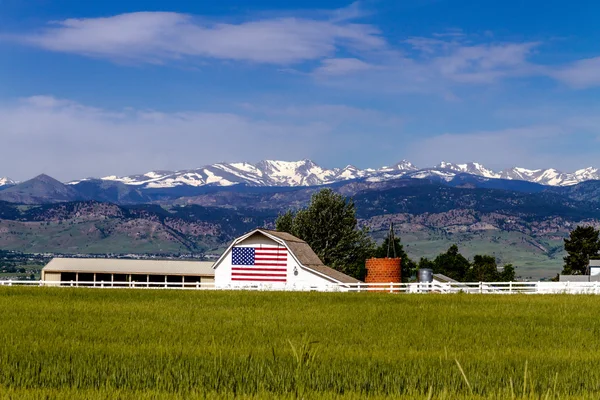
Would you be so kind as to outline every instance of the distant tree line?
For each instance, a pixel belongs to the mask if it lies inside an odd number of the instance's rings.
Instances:
[[[442,253],[432,260],[422,256],[417,264],[405,252],[400,238],[394,238],[394,244],[395,252],[402,260],[402,276],[404,281],[408,281],[415,276],[418,269],[425,268],[432,269],[434,273],[439,273],[460,282],[507,282],[515,280],[515,267],[511,264],[506,264],[499,270],[496,258],[488,255],[475,255],[472,262],[460,253],[457,245],[453,244],[445,253]],[[389,240],[387,237],[382,244],[375,252],[375,257],[386,257]]]
[[[307,242],[325,264],[358,279],[364,280],[366,274],[365,260],[371,257],[386,257],[394,254],[402,259],[402,279],[407,282],[419,268],[431,268],[434,273],[440,273],[458,281],[513,281],[515,277],[515,269],[511,264],[505,265],[500,271],[495,257],[486,255],[476,255],[472,262],[460,254],[456,245],[452,245],[449,249],[432,260],[422,257],[417,264],[407,256],[399,237],[393,240],[393,247],[389,245],[389,237],[380,246],[376,245],[369,235],[367,228],[359,228],[353,201],[328,189],[323,189],[312,196],[310,204],[305,208],[296,212],[288,211],[277,218],[276,227],[277,231],[287,232]]]

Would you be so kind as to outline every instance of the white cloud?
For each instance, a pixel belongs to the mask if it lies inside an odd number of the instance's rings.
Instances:
[[[355,58],[335,58],[333,59],[329,59],[323,60],[320,66],[314,70],[314,73],[318,75],[341,75],[360,72],[380,68]]]
[[[590,166],[598,166],[597,153],[600,148],[598,132],[594,129],[584,129],[579,122],[581,118],[564,120],[551,125],[535,125],[491,131],[477,131],[466,133],[446,133],[425,138],[412,142],[407,148],[407,153],[413,155],[412,160],[419,165],[431,165],[442,160],[460,162],[479,160],[487,166],[498,170],[509,167],[517,166],[535,169],[552,167],[567,171]],[[567,151],[574,143],[579,143],[577,152]]]
[[[268,158],[293,160],[307,158],[332,160],[331,154],[337,154],[341,163],[351,151],[363,151],[373,139],[386,133],[385,128],[396,129],[402,122],[374,111],[336,105],[292,106],[279,108],[273,107],[243,109],[238,113],[225,113],[196,111],[167,113],[158,111],[129,109],[114,111],[86,106],[75,102],[47,96],[35,96],[12,104],[0,106],[0,140],[5,150],[0,161],[0,175],[7,175],[15,179],[27,179],[40,173],[46,173],[59,179],[68,180],[91,176],[118,175],[145,172],[152,169],[172,170],[193,168],[220,161],[257,161]],[[360,136],[365,127],[375,130],[371,136]]]
[[[101,18],[84,18],[53,21],[36,32],[1,36],[5,40],[11,40],[51,51],[69,53],[121,62],[164,64],[171,62],[202,63],[208,60],[229,60],[289,66],[314,61],[320,62],[311,74],[325,82],[349,87],[380,88],[385,91],[434,92],[448,98],[454,98],[451,87],[462,85],[490,85],[507,78],[541,76],[552,78],[577,89],[600,86],[600,57],[585,59],[562,65],[545,65],[532,62],[532,56],[540,46],[540,42],[504,42],[495,40],[492,34],[468,35],[457,29],[433,34],[429,37],[410,37],[396,42],[388,41],[376,26],[355,21],[368,15],[360,2],[355,2],[346,7],[302,17],[274,17],[226,23],[205,17],[171,12],[136,12]],[[341,81],[327,81],[340,76]]]
[[[442,74],[455,82],[470,83],[490,83],[504,77],[524,76],[533,72],[532,68],[527,59],[531,52],[538,44],[529,42],[530,43],[508,43],[464,46],[466,45],[452,46],[446,55],[435,58],[430,65]]]
[[[347,22],[347,18],[354,16],[358,11],[350,8],[333,19],[275,18],[250,21],[236,24],[215,22],[189,15],[169,12],[142,12],[123,14],[105,18],[70,19],[54,22],[39,32],[12,37],[24,43],[53,51],[71,53],[120,61],[162,63],[171,60],[205,58],[246,61],[275,64],[289,64],[331,56],[339,49],[369,49],[385,47],[385,41],[381,38],[377,29],[370,25]]]
[[[577,61],[568,65],[550,70],[549,75],[575,88],[586,88],[600,86],[600,57],[596,57]]]

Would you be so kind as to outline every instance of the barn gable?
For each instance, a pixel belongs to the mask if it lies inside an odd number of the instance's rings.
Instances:
[[[322,262],[306,242],[288,233],[261,229],[257,229],[236,239],[216,262],[213,267],[215,271],[215,285],[223,287],[241,285],[260,285],[306,287],[314,288],[334,284],[354,284],[360,281],[326,266]]]

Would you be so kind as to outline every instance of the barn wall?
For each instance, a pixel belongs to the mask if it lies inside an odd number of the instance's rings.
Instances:
[[[296,288],[300,290],[317,289],[322,289],[332,282],[301,267],[296,261],[289,251],[288,253],[286,279],[286,283],[280,282],[268,282],[270,283],[247,281],[244,282],[232,280],[232,255],[230,250],[218,265],[215,266],[215,286],[220,288],[231,287],[258,286],[277,288]],[[261,234],[256,234],[235,245],[239,247],[276,246],[278,243],[267,237]]]
[[[60,285],[61,277],[61,273],[59,272],[52,272],[42,271],[42,280],[52,283],[47,283],[47,286],[58,286]]]

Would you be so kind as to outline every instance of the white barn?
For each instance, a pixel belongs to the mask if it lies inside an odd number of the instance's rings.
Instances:
[[[362,283],[356,279],[326,266],[322,262],[306,242],[288,233],[274,231],[262,229],[256,229],[236,239],[216,262],[213,266],[214,270],[215,288],[223,288],[262,287],[266,289],[309,290],[328,290],[336,288],[343,290],[345,285]]]

